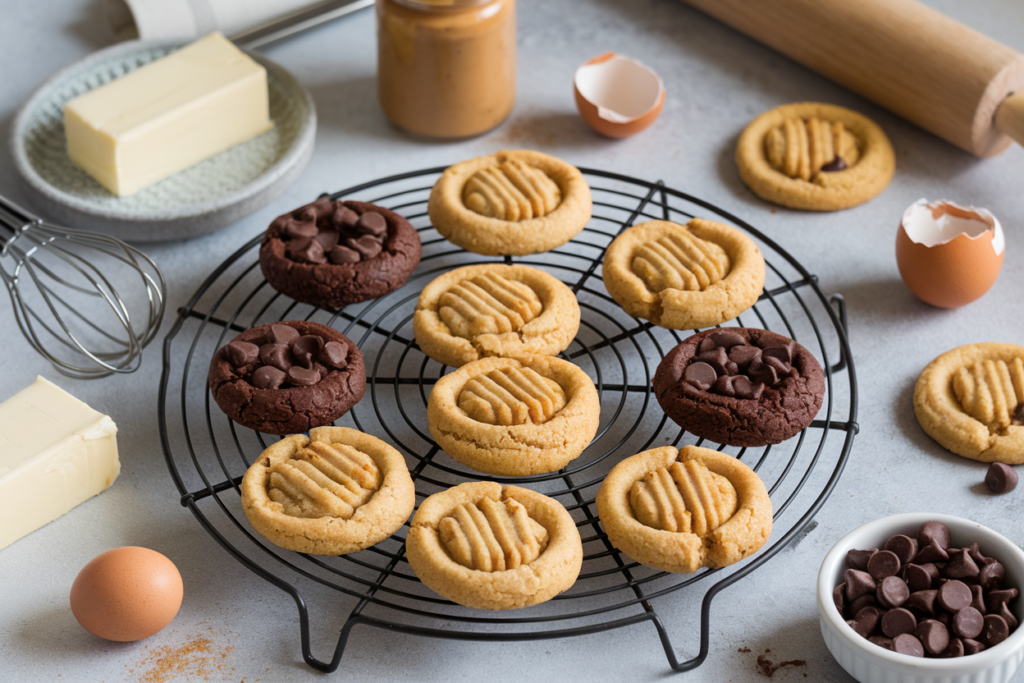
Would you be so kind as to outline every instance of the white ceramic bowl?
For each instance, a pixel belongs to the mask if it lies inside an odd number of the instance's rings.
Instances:
[[[852,630],[835,607],[832,592],[844,579],[847,552],[852,549],[882,548],[888,538],[899,533],[914,538],[920,525],[925,521],[936,520],[948,526],[953,547],[963,547],[977,541],[983,554],[1000,560],[1006,571],[1005,586],[1024,587],[1024,552],[1013,543],[993,530],[965,519],[947,515],[923,513],[912,513],[890,516],[870,522],[850,532],[834,545],[823,561],[818,575],[817,600],[822,635],[829,650],[844,670],[863,683],[1004,683],[1010,680],[1024,658],[1024,625],[1020,626],[1003,643],[974,655],[947,659],[917,658],[892,652],[872,643]],[[1020,623],[1024,624],[1024,596],[1013,601],[1013,612]]]

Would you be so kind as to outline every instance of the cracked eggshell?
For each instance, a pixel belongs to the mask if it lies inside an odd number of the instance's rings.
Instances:
[[[921,198],[905,211],[896,237],[896,259],[902,279],[910,290],[923,301],[937,307],[954,308],[970,303],[985,294],[995,282],[1003,262],[1005,241],[999,221],[987,210],[974,207],[964,207],[947,200],[928,201]]]
[[[575,99],[581,116],[597,132],[613,138],[624,138],[636,134],[649,126],[660,114],[664,104],[666,91],[660,76],[652,69],[633,59],[609,51],[586,62],[577,69],[574,80]]]

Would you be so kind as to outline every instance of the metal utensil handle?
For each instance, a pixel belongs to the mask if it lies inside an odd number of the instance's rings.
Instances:
[[[306,8],[229,36],[229,39],[241,48],[252,50],[298,34],[373,5],[375,0],[328,0],[311,7]]]
[[[0,245],[6,252],[7,245],[31,226],[42,222],[41,219],[3,195],[0,195],[0,224],[9,231],[10,235],[0,235]]]

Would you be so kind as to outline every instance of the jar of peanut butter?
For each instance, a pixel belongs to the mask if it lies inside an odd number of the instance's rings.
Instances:
[[[377,0],[379,98],[385,114],[401,128],[417,136],[442,139],[470,137],[489,131],[502,122],[510,112],[515,98],[515,0]]]

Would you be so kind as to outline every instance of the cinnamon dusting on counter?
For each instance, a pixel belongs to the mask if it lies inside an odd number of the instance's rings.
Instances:
[[[185,644],[178,647],[167,645],[151,648],[147,647],[144,656],[129,669],[130,679],[139,683],[165,683],[177,679],[209,681],[235,680],[234,668],[230,664],[230,657],[234,647],[229,645],[224,647],[217,646],[211,639],[213,629],[209,627],[207,636],[196,636]]]

